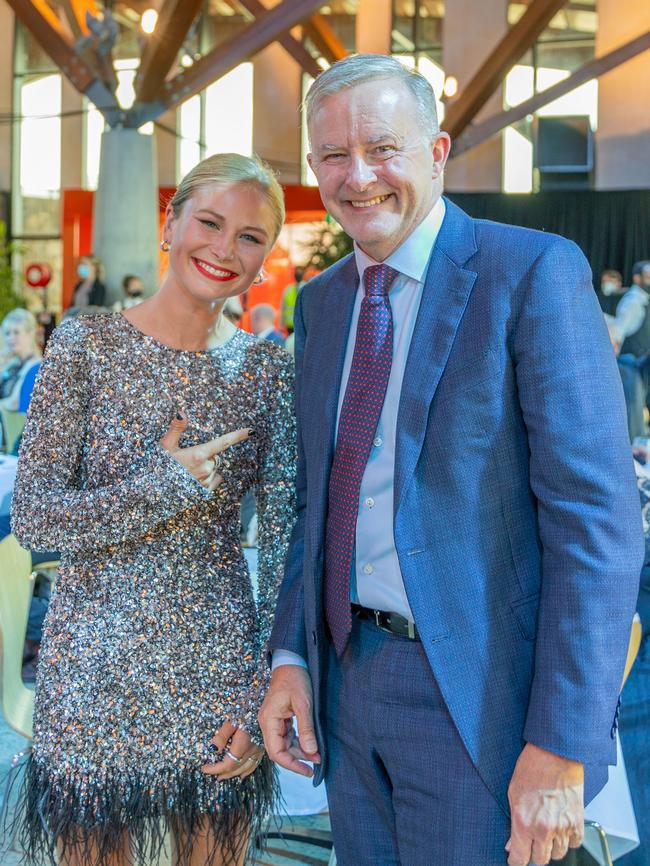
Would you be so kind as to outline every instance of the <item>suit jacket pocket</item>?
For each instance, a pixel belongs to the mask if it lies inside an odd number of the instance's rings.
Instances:
[[[515,616],[521,635],[525,640],[534,641],[536,636],[539,602],[540,596],[538,592],[511,603],[511,608]]]

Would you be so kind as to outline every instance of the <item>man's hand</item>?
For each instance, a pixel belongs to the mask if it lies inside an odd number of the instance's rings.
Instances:
[[[584,830],[584,769],[582,764],[562,757],[529,743],[524,748],[517,762],[508,792],[512,818],[511,835],[506,845],[509,866],[526,866],[530,864],[548,864],[551,858],[560,859],[566,855],[568,849],[581,846]]]
[[[314,730],[313,713],[313,693],[309,674],[303,667],[296,665],[281,665],[273,671],[270,686],[258,717],[265,741],[266,750],[270,758],[279,765],[298,774],[309,777],[313,776],[313,770],[305,762],[320,763],[320,757]],[[298,719],[299,740],[293,727],[292,720],[294,716]]]

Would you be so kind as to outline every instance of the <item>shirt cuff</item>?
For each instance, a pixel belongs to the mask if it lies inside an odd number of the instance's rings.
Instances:
[[[291,651],[281,649],[273,650],[272,657],[272,661],[271,668],[273,672],[277,667],[285,665],[296,665],[306,669],[309,667],[303,657]]]

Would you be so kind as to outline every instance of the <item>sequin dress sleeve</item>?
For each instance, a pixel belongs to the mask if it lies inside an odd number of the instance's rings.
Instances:
[[[22,545],[29,548],[76,552],[110,546],[141,537],[163,521],[214,495],[199,484],[172,456],[155,442],[144,443],[133,451],[131,464],[122,481],[106,485],[87,471],[89,453],[96,449],[110,449],[110,437],[99,443],[89,434],[89,394],[92,374],[93,336],[80,318],[64,322],[53,334],[37,379],[23,436],[12,504],[12,530]],[[117,424],[116,429],[106,433],[120,436]],[[111,454],[107,452],[104,458],[110,462]]]
[[[264,650],[270,634],[279,588],[283,575],[284,563],[295,516],[295,477],[297,460],[295,435],[295,421],[293,405],[293,383],[294,379],[293,358],[281,350],[278,354],[277,367],[278,376],[271,403],[266,414],[267,423],[260,449],[256,497],[258,512],[258,606],[260,633],[260,650]]]
[[[267,368],[267,373],[261,377],[264,387],[258,398],[259,417],[264,419],[259,428],[258,468],[255,486],[258,520],[258,568],[257,631],[248,648],[249,665],[241,687],[225,691],[228,703],[227,717],[233,724],[246,730],[255,744],[262,746],[263,737],[257,721],[257,715],[266,693],[270,677],[266,645],[271,631],[278,591],[282,579],[286,555],[295,517],[295,475],[297,462],[293,400],[294,366],[292,357],[283,350],[265,345],[265,351],[258,362]]]

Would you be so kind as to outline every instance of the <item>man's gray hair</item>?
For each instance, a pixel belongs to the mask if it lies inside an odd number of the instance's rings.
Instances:
[[[409,69],[393,57],[377,54],[360,54],[347,57],[335,63],[315,79],[306,96],[305,103],[307,125],[309,130],[315,111],[324,99],[344,89],[350,88],[366,82],[381,79],[391,79],[400,81],[411,91],[416,101],[420,122],[425,133],[432,139],[439,131],[435,95],[430,84],[422,74],[415,70]]]

